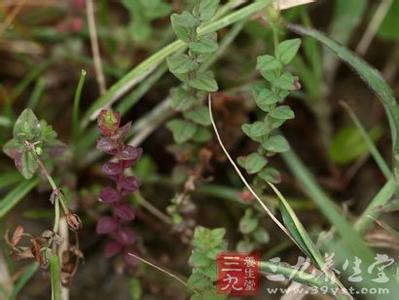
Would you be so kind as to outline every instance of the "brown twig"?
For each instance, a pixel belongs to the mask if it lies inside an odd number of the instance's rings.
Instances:
[[[95,71],[97,81],[99,86],[100,94],[104,94],[106,90],[106,84],[105,77],[103,71],[102,64],[99,47],[96,26],[95,22],[94,9],[94,5],[93,0],[86,0],[86,10],[90,39]]]
[[[18,2],[14,9],[12,10],[10,14],[8,14],[3,24],[1,25],[0,26],[0,37],[3,35],[4,31],[8,28],[15,18],[19,13],[27,0],[20,0],[22,1]]]

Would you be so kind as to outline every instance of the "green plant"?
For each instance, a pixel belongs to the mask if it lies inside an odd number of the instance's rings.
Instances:
[[[221,251],[226,250],[227,244],[223,239],[225,232],[224,228],[209,229],[201,226],[196,226],[193,238],[193,244],[194,248],[191,254],[189,261],[190,267],[191,265],[193,269],[188,281],[188,286],[197,292],[190,298],[194,300],[226,299],[225,295],[216,294],[215,282],[217,278],[216,260],[217,256]]]
[[[296,77],[284,69],[289,64],[295,56],[299,48],[301,43],[299,39],[293,39],[284,41],[278,44],[273,55],[267,55],[259,56],[257,60],[257,68],[260,72],[263,78],[267,81],[267,85],[262,84],[253,89],[253,94],[257,107],[266,114],[263,119],[255,122],[242,125],[243,132],[254,141],[260,145],[257,151],[246,156],[238,159],[239,165],[245,169],[247,173],[256,175],[255,180],[255,186],[258,190],[265,186],[265,181],[276,183],[280,182],[280,175],[278,170],[266,165],[269,163],[266,157],[289,150],[289,145],[286,139],[277,130],[287,120],[294,118],[294,113],[288,105],[281,105],[291,91],[297,90],[300,86]]]
[[[202,103],[207,92],[217,92],[218,86],[212,71],[207,71],[202,68],[205,62],[211,58],[218,48],[216,32],[211,32],[201,35],[198,34],[198,29],[209,22],[215,14],[220,0],[207,0],[205,1],[196,1],[195,5],[191,13],[186,11],[180,14],[173,14],[171,17],[171,22],[176,35],[179,39],[187,44],[188,48],[187,53],[180,53],[167,58],[169,69],[183,84],[180,87],[171,89],[171,104],[172,108],[182,113],[184,119],[175,119],[168,122],[167,125],[168,129],[172,131],[174,140],[179,144],[192,140],[200,143],[208,140],[211,136],[209,132],[206,128],[210,125],[210,120],[206,108]]]
[[[65,220],[70,230],[75,231],[81,228],[82,223],[78,216],[70,211],[65,196],[54,180],[50,173],[53,167],[53,160],[50,158],[55,155],[60,156],[65,150],[66,146],[57,139],[57,133],[43,120],[39,121],[31,109],[25,109],[18,118],[15,123],[13,131],[13,138],[3,146],[3,150],[8,156],[14,159],[15,165],[19,171],[26,179],[31,179],[40,169],[40,174],[47,180],[51,187],[52,191],[49,200],[54,206],[54,221],[52,230],[44,230],[40,236],[35,236],[26,232],[22,226],[17,227],[11,237],[6,233],[6,239],[7,243],[12,251],[13,256],[17,259],[34,259],[42,267],[50,266],[52,290],[52,299],[60,299],[61,272],[60,270],[62,262],[59,261],[58,253],[60,246],[63,242],[63,238],[60,231],[60,206]],[[15,199],[20,199],[28,190],[21,186],[16,195],[10,194],[10,199],[5,198],[3,201],[7,204],[1,210],[9,210],[14,204]],[[73,274],[68,272],[63,275],[62,280],[64,284],[68,284]],[[29,239],[31,246],[27,247],[20,243],[25,236]],[[33,179],[26,183],[26,188],[31,187],[39,181]],[[75,253],[76,259],[76,267],[79,261],[78,249]]]

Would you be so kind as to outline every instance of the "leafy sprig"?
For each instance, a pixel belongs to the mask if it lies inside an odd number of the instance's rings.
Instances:
[[[211,136],[206,127],[211,124],[206,108],[201,101],[207,92],[214,92],[218,90],[218,85],[212,71],[206,70],[200,67],[218,50],[217,36],[216,31],[201,35],[198,34],[198,28],[211,20],[215,14],[219,4],[219,0],[200,0],[195,3],[192,13],[185,11],[180,14],[173,14],[171,17],[171,23],[177,37],[187,44],[188,50],[183,53],[168,57],[167,61],[170,72],[174,74],[183,84],[179,87],[171,89],[172,108],[182,113],[183,118],[173,119],[167,123],[167,127],[173,134],[175,142],[179,144],[192,140],[201,143],[207,141]]]
[[[294,113],[289,106],[282,104],[291,91],[299,89],[300,85],[297,78],[287,71],[285,67],[292,61],[299,49],[301,43],[300,39],[292,39],[281,42],[277,45],[274,55],[267,55],[259,56],[257,60],[257,68],[267,84],[253,89],[253,96],[258,108],[265,113],[263,120],[259,120],[252,123],[242,125],[243,132],[254,141],[260,144],[257,151],[246,156],[238,159],[239,165],[246,169],[248,174],[256,174],[255,181],[255,185],[258,186],[265,181],[276,183],[280,182],[280,175],[277,169],[269,167],[267,157],[275,154],[284,152],[289,150],[289,145],[286,139],[276,131],[278,128],[283,125],[285,121],[294,118]]]
[[[209,229],[201,226],[197,226],[194,233],[193,242],[194,248],[188,262],[193,268],[192,273],[188,280],[189,287],[198,292],[192,296],[190,300],[207,300],[211,299],[220,300],[225,299],[227,295],[216,294],[215,283],[217,279],[216,259],[218,254],[227,248],[227,244],[224,240],[225,230],[224,228]]]

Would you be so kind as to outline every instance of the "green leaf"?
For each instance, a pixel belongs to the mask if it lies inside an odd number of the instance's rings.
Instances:
[[[238,161],[239,165],[246,169],[247,173],[249,174],[253,174],[257,173],[266,165],[267,161],[264,157],[259,154],[255,152],[243,158],[240,158]]]
[[[279,44],[276,48],[275,53],[276,58],[286,65],[290,63],[297,53],[301,44],[301,40],[297,38],[298,39],[294,39],[286,40],[280,43]]]
[[[51,285],[51,295],[52,295],[51,299],[54,300],[61,300],[61,271],[60,262],[59,258],[57,254],[53,254],[50,259],[50,265]]]
[[[188,85],[196,89],[208,92],[214,92],[218,90],[218,85],[215,79],[214,80],[214,76],[213,72],[209,71],[204,71],[206,72],[196,74],[196,77],[193,79],[188,81]]]
[[[193,15],[188,12],[185,11],[181,14],[173,14],[171,17],[171,23],[177,37],[181,40],[187,43],[188,43],[195,40],[197,34],[196,32],[196,28],[199,24],[199,20],[193,16]]]
[[[208,108],[203,105],[202,105],[198,107],[186,113],[185,112],[185,117],[194,122],[200,125],[204,126],[208,126],[212,123],[211,122],[209,115]]]
[[[253,251],[254,249],[254,244],[249,241],[250,240],[245,239],[244,240],[240,240],[237,244],[237,251],[242,252],[248,252],[248,253]]]
[[[390,7],[390,8],[379,28],[378,31],[378,35],[383,38],[388,39],[396,40],[399,39],[399,30],[398,32],[399,24],[399,1],[395,0],[394,0]]]
[[[258,107],[262,110],[266,112],[269,112],[271,108],[271,105],[275,104],[283,99],[268,89],[264,89],[259,92],[260,93],[255,94],[255,101]]]
[[[201,21],[204,22],[210,21],[215,14],[219,4],[219,0],[201,0],[199,4],[199,16]]]
[[[247,136],[248,134],[248,136],[256,141],[260,140],[257,138],[259,138],[265,135],[269,132],[269,128],[267,122],[257,121],[251,124],[244,124],[242,125],[242,129]]]
[[[210,140],[212,138],[212,134],[211,134],[209,129],[208,128],[200,127],[196,132],[192,138],[192,140],[197,142],[199,143],[203,143]]]
[[[186,111],[190,109],[197,103],[197,99],[192,95],[183,89],[181,88],[173,88],[171,91],[171,107],[175,110],[182,112]]]
[[[32,141],[40,137],[41,130],[40,123],[31,109],[25,109],[20,115],[16,121],[13,133],[15,138],[20,142],[28,141]]]
[[[262,180],[276,184],[280,183],[281,181],[281,176],[280,172],[276,169],[271,167],[267,167],[269,168],[266,168],[257,174]]]
[[[289,145],[287,140],[283,136],[279,135],[276,135],[269,137],[268,140],[263,143],[262,142],[262,146],[265,150],[276,153],[285,152],[289,150]]]
[[[268,243],[270,241],[270,237],[268,233],[264,228],[260,227],[258,227],[253,234],[254,237],[257,242],[264,244]]]
[[[174,119],[170,121],[169,121],[166,125],[169,130],[172,131],[174,139],[178,144],[185,142],[190,139],[194,135],[197,130],[197,126],[194,124],[190,122],[184,120],[178,119]]]
[[[189,43],[189,47],[192,51],[200,53],[210,53],[215,52],[218,48],[217,38],[216,34],[208,34],[200,37],[198,41],[193,42]]]
[[[266,73],[269,71],[281,70],[283,67],[283,66],[279,60],[274,57],[270,55],[262,55],[264,56],[259,56],[257,59],[257,69],[261,71],[262,72]]]
[[[345,62],[350,65],[371,88],[374,91],[381,101],[385,109],[390,124],[393,147],[394,159],[396,168],[399,168],[399,143],[398,139],[399,129],[399,109],[392,91],[388,84],[384,80],[380,73],[375,69],[370,66],[363,60],[349,50],[330,39],[318,31],[309,29],[299,26],[289,25],[290,29],[300,34],[309,36],[314,38],[329,48],[339,57]]]
[[[183,74],[192,71],[196,69],[197,65],[188,55],[184,54],[178,54],[180,55],[171,56],[167,58],[167,62],[170,72],[174,73]]]
[[[138,300],[142,299],[142,295],[143,293],[140,281],[138,278],[131,278],[129,281],[129,294],[131,298],[131,300]]]
[[[285,90],[295,90],[295,78],[291,74],[286,72],[287,73],[284,73],[280,76],[274,80],[272,81],[272,85],[275,87]]]
[[[251,209],[247,209],[243,218],[240,220],[239,227],[240,232],[244,234],[248,234],[254,231],[257,227],[259,223],[259,222],[258,218],[257,218],[252,215],[252,211]]]
[[[30,180],[24,180],[13,189],[9,192],[6,195],[0,202],[0,219],[4,217],[10,210],[22,200],[24,196],[30,192],[39,182],[39,178],[34,178]]]
[[[332,160],[340,164],[347,164],[367,154],[368,152],[368,146],[358,129],[354,126],[348,126],[340,129],[334,136],[331,143],[329,150],[329,155]],[[377,141],[382,135],[383,131],[381,127],[375,127],[369,131],[369,135],[372,141]]]
[[[283,105],[277,107],[269,113],[270,116],[276,119],[281,120],[293,119],[295,117],[294,113],[289,106],[285,105]]]
[[[209,288],[212,286],[212,282],[207,277],[202,274],[197,272],[198,273],[194,273],[188,278],[188,282],[187,282],[190,287],[195,289],[202,290]]]
[[[38,163],[33,153],[29,150],[25,150],[22,152],[21,163],[21,174],[27,179],[28,179],[32,178],[38,167]]]
[[[206,267],[215,262],[206,256],[206,253],[201,252],[197,250],[193,250],[193,251],[189,259],[189,264],[192,266],[197,268]]]

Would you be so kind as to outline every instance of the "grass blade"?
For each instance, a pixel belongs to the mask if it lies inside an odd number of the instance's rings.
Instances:
[[[5,172],[1,175],[0,176],[0,189],[1,189],[16,183],[22,180],[23,178],[19,172],[15,171],[7,171],[9,172]]]
[[[284,160],[298,181],[303,185],[304,191],[316,204],[324,215],[337,230],[344,241],[345,244],[353,254],[358,254],[359,257],[363,256],[367,256],[369,259],[373,257],[373,253],[367,246],[361,236],[354,230],[353,225],[349,223],[338,209],[335,203],[329,197],[319,186],[313,176],[292,150],[291,150],[281,154]],[[367,259],[363,260],[367,262]]]
[[[361,78],[375,93],[381,101],[387,114],[390,126],[393,146],[393,154],[395,165],[395,170],[399,168],[399,143],[398,139],[399,123],[399,108],[394,97],[392,90],[382,77],[380,73],[351,51],[345,47],[332,40],[320,32],[312,29],[308,29],[298,25],[288,25],[289,29],[297,33],[314,38],[330,49],[340,58],[355,70],[359,74]]]
[[[78,122],[79,118],[79,109],[82,89],[85,81],[87,72],[85,70],[81,70],[80,78],[75,92],[73,105],[72,124],[72,134],[75,145],[79,135],[79,126]]]
[[[15,300],[22,289],[33,276],[36,272],[39,266],[36,262],[32,262],[24,271],[14,286],[12,292],[7,299],[8,300]]]
[[[5,196],[0,202],[0,219],[6,215],[10,210],[22,200],[24,196],[28,193],[39,183],[39,179],[38,178],[34,178],[30,180],[25,180],[18,185]]]
[[[324,263],[322,256],[309,236],[307,232],[302,224],[291,207],[288,202],[280,192],[273,184],[268,182],[269,186],[272,188],[274,192],[278,197],[280,201],[280,210],[284,223],[286,227],[290,232],[292,236],[301,247],[303,252],[317,265],[319,269],[323,269]]]
[[[354,123],[358,129],[366,144],[368,148],[370,153],[383,174],[388,179],[392,177],[392,174],[389,167],[380,153],[377,148],[373,141],[366,130],[363,126],[358,118],[354,112],[347,103],[343,102],[341,102],[341,104],[346,110]]]

